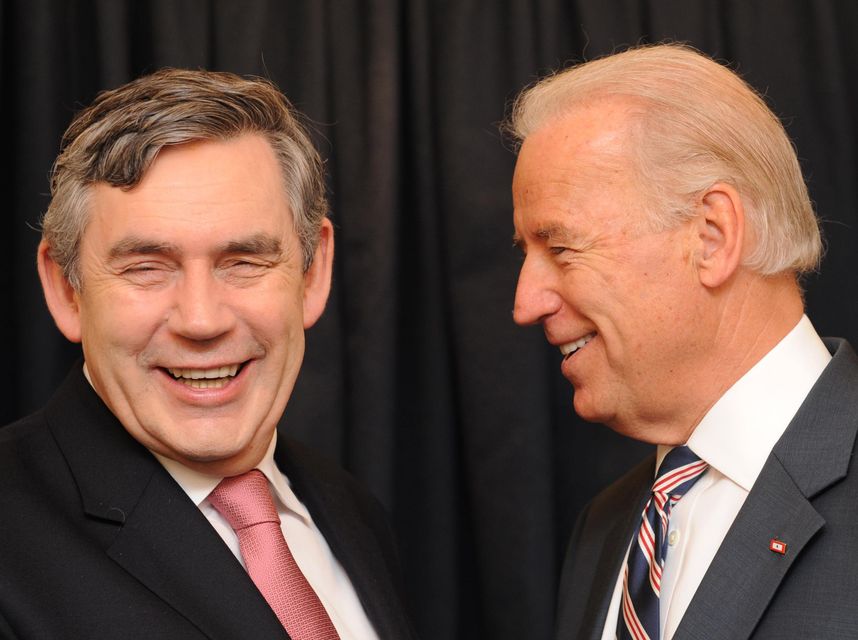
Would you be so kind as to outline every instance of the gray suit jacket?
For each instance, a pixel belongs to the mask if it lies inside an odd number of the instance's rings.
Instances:
[[[852,465],[858,429],[858,357],[844,340],[826,340],[834,356],[772,452],[754,486],[707,571],[674,636],[675,640],[810,639],[858,638],[858,469]],[[558,607],[557,639],[600,639],[616,579],[653,479],[654,460],[652,456],[600,494],[581,514],[572,535],[562,573]],[[788,543],[785,555],[772,552],[768,547],[772,537]]]

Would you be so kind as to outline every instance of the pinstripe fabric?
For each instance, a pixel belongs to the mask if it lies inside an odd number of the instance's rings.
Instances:
[[[686,446],[674,448],[665,456],[653,485],[652,494],[643,511],[640,526],[631,546],[623,580],[622,609],[618,621],[617,637],[621,640],[660,640],[659,601],[661,579],[667,547],[666,537],[671,509],[706,470],[709,465],[702,461]]]

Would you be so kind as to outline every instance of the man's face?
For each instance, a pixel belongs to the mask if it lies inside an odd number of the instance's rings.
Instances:
[[[301,253],[274,153],[264,137],[245,135],[229,141],[205,141],[164,148],[136,188],[125,190],[98,183],[92,190],[90,217],[81,245],[82,291],[69,293],[72,319],[57,323],[70,339],[81,339],[87,368],[93,387],[134,438],[153,451],[213,475],[239,473],[253,466],[265,451],[291,392],[303,358],[304,330],[321,314],[330,281],[330,262],[322,254],[332,241],[326,220],[317,263],[306,275],[302,272]]]
[[[645,227],[644,197],[632,169],[627,126],[630,108],[617,100],[581,107],[551,122],[524,140],[516,167],[513,185],[515,239],[525,253],[515,299],[514,320],[520,324],[542,323],[547,339],[563,353],[562,374],[573,384],[575,412],[587,420],[602,422],[623,433],[643,440],[656,441],[659,436],[652,430],[677,417],[692,377],[695,354],[706,348],[697,332],[703,322],[700,288],[690,253],[695,227],[690,223],[656,234]]]

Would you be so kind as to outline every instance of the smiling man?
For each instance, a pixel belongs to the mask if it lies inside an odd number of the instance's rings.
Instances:
[[[304,357],[304,333],[323,313],[331,282],[334,241],[324,193],[322,163],[287,100],[269,82],[222,73],[164,70],[100,95],[69,127],[53,173],[52,200],[44,220],[37,264],[48,306],[62,334],[81,345],[84,356],[43,411],[0,430],[0,636],[7,638],[291,638],[297,640],[412,637],[398,594],[396,561],[387,523],[379,505],[344,473],[276,433]]]
[[[821,341],[804,312],[799,276],[817,267],[822,243],[794,149],[779,121],[747,84],[726,68],[682,45],[662,45],[634,49],[563,71],[525,91],[515,105],[510,128],[521,144],[513,184],[515,240],[525,255],[516,292],[514,319],[521,324],[542,324],[547,340],[562,353],[561,371],[573,386],[576,413],[633,438],[658,445],[657,453],[596,497],[578,518],[563,567],[558,606],[557,638],[709,639],[858,637],[857,510],[858,476],[853,463],[858,422],[858,360],[845,340]]]

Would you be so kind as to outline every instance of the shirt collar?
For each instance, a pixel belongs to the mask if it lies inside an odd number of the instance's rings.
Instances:
[[[806,315],[802,317],[797,325],[770,351],[730,388],[710,409],[695,429],[687,443],[688,447],[702,459],[747,491],[751,490],[769,455],[830,360],[831,356]],[[658,465],[671,447],[659,445],[658,450]]]
[[[262,459],[255,468],[259,469],[266,477],[274,491],[274,496],[277,502],[287,510],[299,517],[307,523],[312,521],[306,508],[292,491],[288,478],[279,470],[274,459],[274,452],[276,448],[277,435],[276,430]],[[199,507],[203,506],[211,492],[223,478],[218,476],[211,476],[189,468],[174,460],[152,451],[153,454],[194,503]]]

